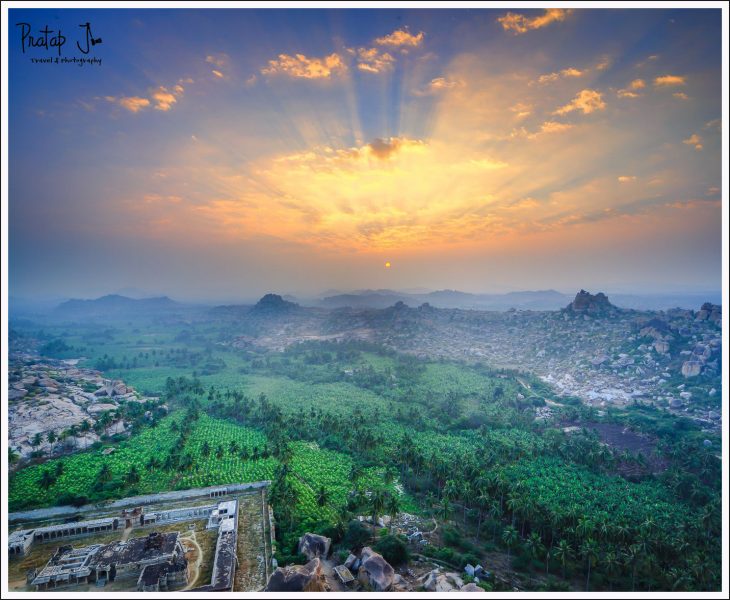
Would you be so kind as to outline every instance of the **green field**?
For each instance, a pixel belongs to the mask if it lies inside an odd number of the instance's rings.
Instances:
[[[666,585],[669,566],[682,563],[689,574],[676,589],[705,589],[716,577],[717,557],[713,550],[718,530],[719,464],[703,443],[706,434],[685,420],[640,406],[606,413],[604,417],[572,400],[539,421],[534,411],[555,395],[549,387],[525,372],[518,376],[533,387],[528,392],[512,373],[448,361],[424,361],[357,344],[305,343],[282,352],[240,351],[220,343],[228,335],[223,327],[199,324],[164,327],[141,323],[131,327],[45,327],[45,339],[61,339],[84,357],[84,365],[98,368],[169,405],[174,412],[126,439],[108,439],[86,451],[22,467],[10,477],[9,510],[120,497],[157,491],[269,479],[275,482],[272,498],[283,561],[294,552],[297,537],[307,530],[342,536],[342,519],[375,512],[386,514],[385,502],[395,497],[398,510],[430,515],[448,523],[457,517],[462,536],[473,537],[482,524],[492,533],[490,544],[518,553],[529,564],[528,536],[537,533],[544,548],[563,543],[567,564],[552,564],[574,573],[586,566],[584,553],[597,545],[597,556],[636,556],[637,547],[651,559],[622,564],[618,572],[625,590],[639,578],[640,589]],[[602,444],[596,434],[584,429],[564,434],[562,426],[601,421],[629,425],[650,436],[656,457],[634,456]],[[471,541],[458,549],[431,549],[451,563],[481,560]],[[498,532],[515,526],[516,540]],[[653,461],[663,466],[656,474],[645,466]],[[597,565],[596,579],[606,576]],[[695,565],[708,565],[701,573]]]

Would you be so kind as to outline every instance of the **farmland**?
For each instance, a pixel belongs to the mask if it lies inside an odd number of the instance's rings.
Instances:
[[[563,397],[529,373],[493,369],[484,364],[417,358],[368,342],[301,342],[280,351],[231,344],[230,323],[204,320],[164,325],[142,321],[108,326],[44,324],[43,330],[19,329],[29,339],[64,340],[47,347],[71,347],[83,366],[100,369],[106,376],[123,380],[156,400],[157,412],[133,431],[104,438],[87,449],[21,464],[10,478],[9,503],[11,510],[63,504],[78,504],[145,493],[265,479],[272,480],[271,498],[277,523],[278,559],[283,563],[297,561],[296,540],[306,531],[323,533],[339,541],[355,516],[404,512],[436,519],[451,533],[422,550],[451,564],[480,561],[487,550],[515,554],[516,568],[532,571],[539,556],[553,574],[583,578],[586,552],[606,556],[634,556],[640,543],[652,560],[620,563],[611,574],[624,589],[670,585],[662,568],[681,560],[687,568],[702,563],[708,568],[680,581],[679,588],[711,586],[717,567],[711,545],[718,525],[718,465],[703,439],[718,440],[685,420],[645,406],[600,411]],[[611,446],[601,431],[622,431],[628,425],[636,430],[622,437],[642,440],[642,444]],[[592,576],[599,586],[609,574],[592,564]],[[563,559],[546,550],[562,544]],[[529,550],[536,534],[543,550]]]

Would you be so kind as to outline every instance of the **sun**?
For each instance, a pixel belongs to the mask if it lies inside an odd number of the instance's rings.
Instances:
[[[386,262],[385,263],[385,268],[389,268],[391,267],[391,263],[388,261]]]

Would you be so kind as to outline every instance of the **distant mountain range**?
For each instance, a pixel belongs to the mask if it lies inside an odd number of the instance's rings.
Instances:
[[[574,300],[574,295],[566,294],[554,290],[528,291],[519,291],[500,294],[476,294],[452,290],[443,290],[424,293],[412,293],[380,289],[382,290],[365,290],[326,296],[316,301],[307,303],[328,308],[386,308],[400,301],[413,308],[425,303],[438,308],[452,308],[505,311],[512,308],[520,310],[556,310],[561,309]],[[645,310],[664,310],[677,307],[691,309],[695,309],[705,301],[721,304],[721,292],[712,293],[703,292],[693,293],[653,294],[642,295],[610,293],[612,303],[618,307]]]
[[[113,294],[90,300],[72,299],[64,302],[57,306],[54,312],[57,316],[69,317],[104,318],[116,316],[121,317],[127,314],[148,314],[168,312],[175,309],[183,308],[185,305],[178,303],[165,296],[154,298],[135,299],[124,296]]]
[[[338,292],[323,297],[297,298],[292,295],[267,294],[256,303],[250,302],[216,306],[216,310],[227,312],[252,312],[260,315],[288,313],[310,307],[324,309],[350,308],[355,309],[381,309],[392,307],[400,302],[413,308],[426,304],[436,308],[444,308],[504,311],[511,309],[543,311],[564,309],[576,297],[553,290],[521,291],[498,294],[478,294],[452,290],[424,291],[402,291],[379,289],[375,290],[360,290],[346,293]],[[177,302],[166,296],[138,298],[117,294],[111,294],[95,299],[71,299],[55,305],[49,300],[30,300],[11,297],[9,304],[11,316],[20,317],[47,314],[62,318],[118,319],[130,315],[181,315],[201,310],[208,310],[212,304],[205,305]],[[609,292],[611,303],[617,307],[641,310],[666,310],[672,308],[696,309],[704,303],[722,304],[722,296],[720,291],[661,294],[622,294]]]

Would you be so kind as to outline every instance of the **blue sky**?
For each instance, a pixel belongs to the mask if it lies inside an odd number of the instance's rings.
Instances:
[[[187,298],[247,297],[262,291],[311,292],[328,288],[403,287],[457,288],[472,291],[592,287],[646,290],[720,286],[720,211],[721,19],[719,10],[66,10],[10,10],[10,191],[10,294],[91,296],[133,286]],[[80,24],[88,21],[102,42],[90,52],[102,65],[33,64],[30,58],[55,55],[39,47],[21,53],[18,22],[30,22],[35,33],[46,25],[67,35],[64,56],[82,56],[74,47]]]

